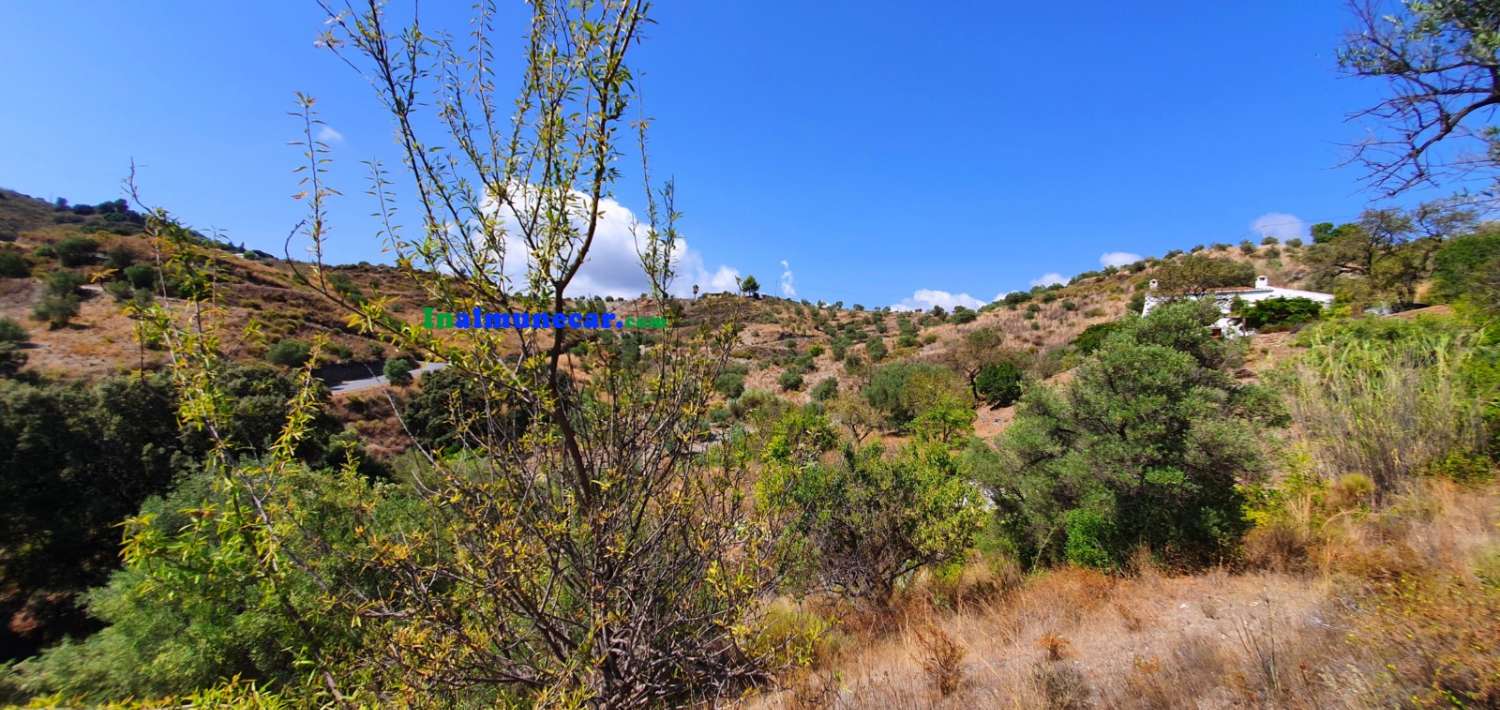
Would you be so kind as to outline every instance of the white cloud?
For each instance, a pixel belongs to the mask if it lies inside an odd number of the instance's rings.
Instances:
[[[1138,254],[1120,251],[1108,252],[1100,256],[1099,261],[1102,266],[1107,267],[1122,267],[1140,261],[1143,257]]]
[[[322,125],[316,136],[317,140],[326,143],[336,143],[344,141],[344,137],[340,132],[328,125]]]
[[[892,306],[893,310],[928,310],[935,306],[940,306],[947,310],[951,310],[956,306],[963,306],[973,309],[983,306],[985,302],[966,293],[954,294],[946,291],[927,289],[917,289],[913,295]]]
[[[638,247],[646,235],[646,226],[639,223],[632,211],[611,198],[602,198],[599,221],[587,258],[569,287],[568,294],[577,296],[590,295],[632,298],[649,291],[650,283],[641,265]],[[673,246],[673,265],[675,276],[668,289],[675,295],[688,296],[696,283],[702,293],[736,291],[740,271],[725,264],[709,269],[701,253],[679,238]],[[519,224],[510,208],[506,206],[504,213],[505,272],[511,278],[513,287],[524,288],[530,255],[521,236]],[[574,206],[576,227],[581,231],[585,225],[582,216],[587,213],[587,203],[580,193]],[[516,201],[524,201],[527,197],[517,196]]]
[[[780,279],[780,288],[782,295],[788,298],[795,298],[797,295],[794,282],[794,276],[787,260],[782,260],[780,263],[783,269]]]
[[[1032,287],[1047,286],[1057,284],[1061,284],[1065,285],[1069,280],[1056,272],[1049,272],[1029,282]]]
[[[1251,221],[1250,228],[1256,236],[1273,236],[1283,240],[1294,238],[1302,238],[1307,236],[1307,226],[1304,221],[1292,214],[1271,212],[1262,215]]]

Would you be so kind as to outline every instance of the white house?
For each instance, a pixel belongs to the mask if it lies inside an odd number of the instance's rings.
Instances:
[[[1142,311],[1143,316],[1150,313],[1156,306],[1180,298],[1188,298],[1196,300],[1202,298],[1213,298],[1223,315],[1213,326],[1215,334],[1240,335],[1245,333],[1238,319],[1230,315],[1234,300],[1240,300],[1248,303],[1276,298],[1305,298],[1319,303],[1326,307],[1334,302],[1334,294],[1270,286],[1267,276],[1258,276],[1254,287],[1239,287],[1210,289],[1200,294],[1165,296],[1156,294],[1158,280],[1151,280]]]

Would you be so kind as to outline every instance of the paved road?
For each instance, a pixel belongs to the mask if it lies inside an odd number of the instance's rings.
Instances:
[[[382,375],[374,377],[342,381],[330,388],[333,393],[351,393],[381,387],[388,384],[387,378]],[[424,362],[410,373],[415,377],[447,367],[447,363]]]

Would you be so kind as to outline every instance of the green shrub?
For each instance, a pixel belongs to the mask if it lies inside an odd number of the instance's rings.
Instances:
[[[723,371],[715,379],[713,384],[714,390],[727,399],[734,399],[743,394],[744,388],[745,373],[737,371]]]
[[[1059,392],[1044,386],[1029,388],[1021,399],[1017,416],[1002,438],[1006,456],[1017,465],[990,483],[1000,529],[1020,558],[1031,562],[1071,561],[1098,567],[1117,567],[1136,548],[1142,546],[1182,564],[1210,564],[1231,554],[1247,526],[1238,482],[1259,476],[1266,468],[1255,433],[1258,426],[1281,424],[1285,416],[1270,393],[1258,386],[1239,384],[1229,373],[1238,363],[1236,345],[1212,338],[1207,326],[1219,318],[1218,308],[1208,303],[1186,302],[1165,305],[1145,318],[1126,319],[1076,371],[1074,379]]]
[[[1322,305],[1310,299],[1300,298],[1271,298],[1247,304],[1237,303],[1236,313],[1241,317],[1245,327],[1258,330],[1270,327],[1299,325],[1317,320],[1322,315]]]
[[[1433,257],[1433,285],[1430,296],[1441,302],[1452,302],[1467,297],[1480,296],[1481,305],[1500,305],[1494,298],[1483,298],[1499,284],[1495,280],[1495,274],[1500,272],[1500,230],[1489,229],[1472,235],[1458,237],[1447,242]]]
[[[29,335],[19,323],[9,318],[0,318],[0,376],[11,376],[18,372],[28,359],[27,354],[21,350],[21,345],[28,340]]]
[[[952,397],[941,400],[920,412],[913,420],[909,428],[919,442],[934,442],[948,446],[956,446],[962,438],[972,435],[974,419],[976,415],[971,400],[967,398]]]
[[[778,384],[783,391],[794,391],[799,390],[803,387],[804,381],[803,375],[801,371],[797,369],[786,369],[778,378]]]
[[[830,400],[836,396],[838,392],[838,382],[836,378],[832,377],[827,377],[816,384],[811,392],[812,398],[816,401],[822,402]]]
[[[872,363],[881,361],[886,357],[888,351],[883,339],[879,337],[871,337],[865,342],[866,353],[869,359]]]
[[[80,311],[79,298],[74,294],[62,295],[48,294],[33,309],[33,317],[39,320],[46,321],[51,329],[57,329],[68,325]]]
[[[135,258],[134,252],[122,244],[117,244],[109,249],[106,254],[106,262],[109,267],[116,269],[124,269],[134,264]]]
[[[400,386],[410,385],[413,380],[412,372],[415,368],[415,364],[407,358],[393,358],[385,362],[382,375],[393,385]]]
[[[311,354],[310,345],[300,340],[288,339],[278,342],[269,348],[267,354],[267,360],[273,364],[285,367],[300,367],[307,362]]]
[[[47,294],[60,297],[69,296],[76,296],[79,288],[86,282],[83,277],[71,271],[57,271],[49,274],[46,280]]]
[[[844,361],[850,342],[846,337],[841,335],[832,339],[830,346],[831,357],[835,361]]]
[[[22,343],[28,340],[29,335],[22,325],[13,319],[6,317],[0,317],[0,343]]]
[[[975,387],[981,400],[993,406],[1009,406],[1021,397],[1023,371],[1009,360],[987,365],[981,369],[975,381]]]
[[[878,368],[872,375],[863,393],[870,405],[883,415],[890,426],[904,429],[922,412],[949,402],[962,402],[971,405],[968,388],[959,376],[944,367],[927,363],[895,362]]]
[[[963,324],[971,322],[977,319],[977,314],[972,310],[963,306],[956,306],[953,311],[951,321],[956,324]]]
[[[154,267],[148,265],[140,264],[126,267],[123,271],[124,277],[133,287],[143,289],[150,289],[155,285],[156,279],[156,271]]]
[[[1112,516],[1099,511],[1079,508],[1068,511],[1063,517],[1066,536],[1065,557],[1068,562],[1084,567],[1107,568],[1114,566],[1116,561],[1114,550],[1118,547],[1116,530]]]
[[[1197,293],[1216,288],[1248,286],[1253,284],[1256,276],[1254,267],[1249,264],[1228,259],[1205,256],[1195,254],[1168,263],[1159,270],[1157,277],[1161,291],[1172,293]]]
[[[1072,342],[1072,346],[1085,355],[1095,353],[1110,335],[1120,330],[1123,325],[1123,321],[1113,321],[1090,325],[1081,332]]]
[[[132,298],[133,294],[133,290],[129,283],[121,281],[109,281],[104,286],[104,291],[110,295],[117,302],[123,302]]]
[[[73,236],[61,240],[54,245],[53,250],[62,265],[69,267],[81,266],[91,263],[95,258],[99,243],[90,237]]]
[[[23,254],[13,249],[0,250],[0,277],[15,278],[26,277],[30,275],[30,264]]]
[[[959,560],[966,553],[983,522],[979,491],[959,474],[956,461],[942,445],[911,445],[888,457],[878,444],[856,450],[850,445],[836,462],[824,465],[815,456],[770,458],[757,495],[768,513],[783,524],[782,544],[801,552],[792,558],[802,561],[793,578],[809,588],[833,590],[853,597],[887,601],[899,584],[921,569]]]
[[[1454,450],[1441,458],[1430,463],[1422,474],[1445,478],[1467,484],[1486,483],[1495,477],[1495,462],[1488,457],[1468,451]]]
[[[9,377],[14,375],[28,362],[29,356],[21,348],[19,343],[4,341],[0,341],[0,377]]]
[[[379,491],[354,480],[295,468],[279,473],[266,484],[296,522],[276,542],[288,554],[315,561],[312,574],[299,565],[286,565],[273,579],[264,573],[233,521],[236,499],[207,472],[194,474],[164,498],[150,498],[124,529],[128,541],[125,567],[109,577],[108,584],[85,595],[89,613],[107,626],[81,641],[67,641],[15,666],[14,677],[23,690],[33,693],[59,693],[90,706],[132,696],[150,698],[198,692],[231,678],[255,678],[263,687],[294,688],[302,684],[311,643],[323,652],[350,652],[362,632],[320,603],[319,575],[351,574],[339,566],[356,548],[356,514],[361,505],[383,506]],[[205,705],[226,706],[224,697]],[[119,530],[110,529],[117,544]]]

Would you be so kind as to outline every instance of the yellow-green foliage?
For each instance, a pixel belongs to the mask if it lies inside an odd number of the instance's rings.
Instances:
[[[738,635],[741,642],[752,656],[768,659],[770,667],[777,669],[802,668],[816,665],[830,658],[843,638],[827,618],[815,611],[784,598],[775,600],[766,609],[757,624],[743,627]]]
[[[1378,495],[1384,496],[1427,468],[1455,453],[1466,454],[1484,447],[1486,404],[1494,400],[1493,384],[1475,378],[1477,361],[1494,355],[1482,345],[1482,334],[1449,319],[1425,319],[1417,321],[1364,320],[1327,325],[1306,332],[1300,342],[1309,348],[1287,368],[1282,377],[1291,412],[1306,437],[1319,474],[1330,479],[1349,473],[1361,473],[1373,479]]]
[[[135,699],[94,703],[82,703],[61,694],[33,697],[22,708],[50,708],[86,706],[102,710],[175,710],[181,708],[215,708],[221,710],[280,710],[299,706],[277,694],[258,687],[256,683],[235,677],[212,687],[179,696],[167,696],[145,699]]]

